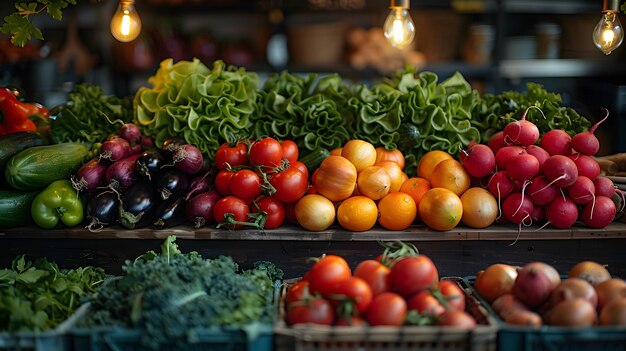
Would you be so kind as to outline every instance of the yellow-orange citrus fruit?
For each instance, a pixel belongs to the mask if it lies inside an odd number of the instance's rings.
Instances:
[[[431,185],[433,188],[438,187],[445,188],[452,191],[458,196],[460,196],[470,187],[471,179],[469,175],[465,170],[459,161],[452,159],[448,159],[440,162],[435,168],[431,176]]]
[[[435,230],[444,231],[452,229],[457,226],[461,219],[463,214],[463,206],[459,197],[453,192],[444,188],[431,188],[422,198],[419,205],[419,215],[421,219],[426,225]]]
[[[444,160],[449,159],[454,159],[451,155],[446,152],[438,150],[434,150],[428,152],[419,160],[417,170],[417,176],[425,179],[431,182],[431,176],[437,164]]]
[[[341,202],[337,210],[337,219],[339,224],[345,229],[351,231],[365,231],[370,229],[375,225],[378,218],[378,209],[376,203],[371,199],[365,196],[353,196]]]
[[[403,230],[409,227],[415,220],[417,212],[415,202],[411,196],[402,192],[393,192],[388,194],[378,202],[379,216],[378,222],[383,227],[390,230]]]
[[[477,228],[485,228],[493,224],[498,214],[498,207],[497,202],[490,192],[480,187],[473,187],[464,192],[460,198],[462,202],[463,208],[462,223],[470,227]]]

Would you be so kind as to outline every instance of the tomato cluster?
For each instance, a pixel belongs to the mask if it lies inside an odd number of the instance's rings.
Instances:
[[[220,146],[215,155],[215,162],[219,171],[215,179],[215,189],[223,198],[217,201],[213,209],[213,213],[217,222],[230,229],[238,229],[248,225],[259,228],[271,229],[281,226],[285,219],[289,210],[307,191],[309,187],[308,176],[308,169],[302,162],[298,161],[299,151],[296,143],[290,140],[278,141],[270,136],[256,141],[241,140],[233,144],[225,143]]]
[[[456,282],[449,280],[439,280],[438,271],[434,264],[427,256],[419,255],[415,252],[403,255],[388,255],[388,250],[376,259],[365,260],[359,263],[353,273],[344,258],[334,255],[323,255],[297,283],[289,287],[284,298],[286,314],[286,322],[290,325],[309,323],[325,325],[358,326],[368,324],[374,326],[428,325],[447,325],[470,329],[476,327],[476,322],[472,316],[465,311],[465,294]]]

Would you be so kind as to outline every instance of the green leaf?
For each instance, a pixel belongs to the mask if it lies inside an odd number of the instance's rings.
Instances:
[[[62,0],[49,0],[47,8],[47,12],[53,19],[57,20],[61,20],[62,18],[62,12],[61,10],[66,7],[67,7],[67,2]]]
[[[41,278],[47,275],[48,273],[47,271],[41,270],[33,269],[20,273],[16,278],[16,280],[27,284],[34,284]]]
[[[0,271],[0,285],[9,284],[13,284],[17,275],[17,273],[12,270],[8,269],[3,269],[1,270]]]
[[[11,33],[11,41],[14,45],[22,47],[33,37],[43,41],[43,36],[42,32],[29,21],[27,17],[22,16],[17,13],[12,14],[4,17],[4,24],[0,28],[0,32],[5,33]]]

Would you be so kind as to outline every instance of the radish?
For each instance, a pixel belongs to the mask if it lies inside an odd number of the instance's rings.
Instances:
[[[532,217],[531,216],[534,211],[534,206],[530,199],[522,193],[513,193],[507,197],[504,201],[502,205],[502,212],[505,218],[511,222],[519,224]]]
[[[513,145],[511,146],[506,146],[497,151],[495,155],[497,170],[499,171],[503,171],[507,170],[507,165],[511,158],[517,155],[526,153],[522,147]]]
[[[539,171],[540,167],[539,161],[535,156],[528,154],[519,154],[511,158],[507,165],[507,173],[511,179],[520,181],[529,180],[536,176]]]
[[[510,143],[517,145],[526,146],[534,144],[539,138],[539,130],[535,124],[526,120],[526,116],[530,108],[534,108],[532,107],[527,108],[520,120],[514,121],[507,124],[503,130],[504,141]]]
[[[549,153],[539,146],[535,145],[530,145],[526,147],[526,149],[527,153],[536,157],[539,162],[541,168],[546,159],[550,157]]]
[[[579,176],[576,180],[571,186],[567,188],[568,195],[575,203],[580,205],[584,205],[592,201],[595,197],[595,188],[594,184],[592,180],[585,176]]]
[[[459,156],[459,160],[467,172],[474,177],[480,178],[491,174],[496,164],[495,156],[492,150],[487,145],[471,143],[466,151],[462,149]]]
[[[536,206],[535,204],[533,213],[531,214],[531,218],[534,224],[535,223],[540,223],[545,221],[545,210],[544,206]]]
[[[570,135],[566,132],[557,128],[556,130],[551,130],[542,135],[539,145],[551,155],[571,155],[571,139]]]
[[[493,196],[499,200],[506,198],[513,190],[514,185],[513,182],[505,171],[500,171],[495,173],[490,179],[487,185],[487,189]]]
[[[558,188],[554,185],[549,184],[549,181],[543,176],[538,176],[533,178],[531,184],[528,186],[527,191],[528,195],[535,206],[544,206],[548,204],[554,200],[559,194]]]
[[[611,198],[615,195],[616,189],[614,184],[610,178],[604,177],[599,177],[594,180],[595,192],[595,196],[603,196]]]
[[[492,135],[488,142],[488,145],[493,152],[494,154],[500,149],[503,147],[508,145],[504,140],[504,131],[500,131]]]
[[[568,229],[575,223],[578,217],[578,207],[569,197],[557,196],[551,203],[546,206],[545,213],[547,221],[546,224],[538,229],[542,229],[545,225],[550,224],[555,227],[561,229]]]
[[[567,187],[573,184],[578,176],[578,170],[575,163],[571,159],[566,156],[560,155],[553,155],[546,160],[543,165],[542,168],[543,173],[550,183],[563,188]]]
[[[539,262],[532,262],[527,264],[518,270],[518,274],[513,285],[512,291],[514,296],[521,301],[527,306],[531,308],[538,307],[548,300],[552,292],[560,283],[560,277],[555,268],[545,263]]]
[[[572,148],[582,154],[591,156],[596,154],[599,150],[600,145],[598,140],[594,133],[598,126],[602,123],[607,119],[609,115],[609,111],[607,109],[603,109],[606,111],[606,116],[595,124],[585,132],[577,133],[571,140],[571,144]]]
[[[580,217],[585,225],[591,228],[603,228],[609,225],[613,221],[617,211],[615,204],[612,199],[604,196],[597,196],[594,201],[587,204],[583,209]]]
[[[597,161],[590,156],[578,153],[574,153],[568,156],[573,160],[577,167],[579,176],[584,176],[588,177],[592,181],[596,179],[600,174],[601,170],[599,165]]]

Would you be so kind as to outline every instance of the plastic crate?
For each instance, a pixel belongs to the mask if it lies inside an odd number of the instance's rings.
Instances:
[[[626,327],[567,327],[549,326],[533,327],[517,326],[505,323],[499,317],[491,307],[473,287],[475,276],[463,278],[472,290],[474,295],[485,305],[489,313],[493,315],[499,325],[498,336],[498,350],[515,351],[626,351]]]
[[[456,350],[491,351],[496,350],[496,338],[497,328],[495,320],[472,294],[471,290],[461,278],[443,278],[457,282],[465,291],[468,312],[478,320],[478,326],[472,330],[449,327],[429,326],[375,327],[325,326],[308,324],[289,327],[284,322],[285,311],[284,306],[284,298],[289,282],[284,285],[280,308],[280,318],[274,326],[277,351],[293,350],[300,351],[340,351],[354,350],[365,351],[406,351],[410,350],[419,351],[431,350],[450,351]]]

